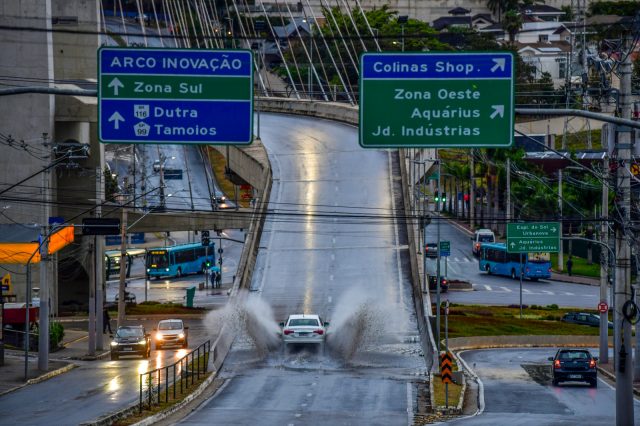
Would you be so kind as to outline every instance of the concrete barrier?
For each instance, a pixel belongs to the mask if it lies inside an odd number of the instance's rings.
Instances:
[[[475,336],[469,337],[449,338],[449,349],[457,351],[474,349],[497,348],[522,347],[558,347],[562,346],[571,347],[599,347],[599,336],[595,335],[591,336],[559,335],[521,335],[519,336]],[[609,339],[609,346],[613,345],[611,336]]]

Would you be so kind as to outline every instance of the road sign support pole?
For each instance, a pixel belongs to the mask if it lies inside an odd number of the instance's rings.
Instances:
[[[445,310],[445,349],[447,353],[449,353],[448,346],[448,319],[449,307],[449,303],[447,300]],[[448,408],[448,383],[445,383],[445,408]]]
[[[522,268],[523,260],[523,255],[524,254],[520,253],[519,258],[519,294],[520,314],[520,318],[522,321],[522,313],[523,305],[522,296],[523,290],[522,292],[523,280],[523,266]]]
[[[124,207],[125,201],[123,198],[122,203],[122,208],[121,231],[120,235],[121,237],[120,262],[119,281],[118,298],[117,327],[123,326],[125,319],[125,276],[126,270],[125,266],[126,252],[126,240],[127,218],[127,210],[125,206]]]
[[[436,223],[437,235],[437,255],[436,278],[436,340],[437,352],[439,355],[441,346],[440,339],[440,314],[441,292],[440,263],[441,259],[440,244],[440,222],[441,218],[440,213],[440,201],[439,198],[436,202],[437,225]],[[438,163],[438,178],[437,182],[438,190],[437,188],[438,194],[441,194],[441,160],[438,156],[438,151],[436,148],[436,156]]]

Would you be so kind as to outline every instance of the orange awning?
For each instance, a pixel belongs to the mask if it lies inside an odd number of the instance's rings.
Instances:
[[[0,242],[0,264],[26,264],[32,256],[31,263],[38,263],[41,259],[38,250],[39,243],[35,242]],[[53,232],[49,238],[48,253],[51,254],[55,253],[74,241],[74,226],[64,226]]]

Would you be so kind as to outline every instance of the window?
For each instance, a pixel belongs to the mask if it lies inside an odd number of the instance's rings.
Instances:
[[[291,319],[289,322],[289,326],[293,327],[296,326],[317,326],[319,325],[317,320],[315,319]]]
[[[541,34],[538,36],[539,42],[548,42],[549,40],[549,36],[546,34]]]
[[[163,251],[156,251],[147,253],[147,266],[155,268],[163,268],[168,266],[168,262],[167,253]]]
[[[555,60],[558,64],[558,78],[563,79],[561,78],[566,78],[567,74],[567,67],[566,58],[560,58]]]

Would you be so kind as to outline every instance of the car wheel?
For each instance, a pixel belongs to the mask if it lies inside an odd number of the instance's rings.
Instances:
[[[485,268],[485,269],[487,273],[487,274],[491,275],[491,272],[490,265],[486,265]]]
[[[512,269],[511,272],[511,279],[515,280],[516,279],[517,279],[516,273],[515,269]]]
[[[111,353],[111,360],[118,360],[118,355],[113,353]]]
[[[552,385],[554,386],[558,386],[558,382],[559,383],[557,379],[553,379],[552,381]]]
[[[176,278],[181,278],[182,276],[182,272],[181,268],[178,268],[178,269],[176,273]]]
[[[182,345],[182,348],[188,348],[188,342],[186,339]]]
[[[590,382],[590,387],[597,388],[598,383],[596,378]]]

